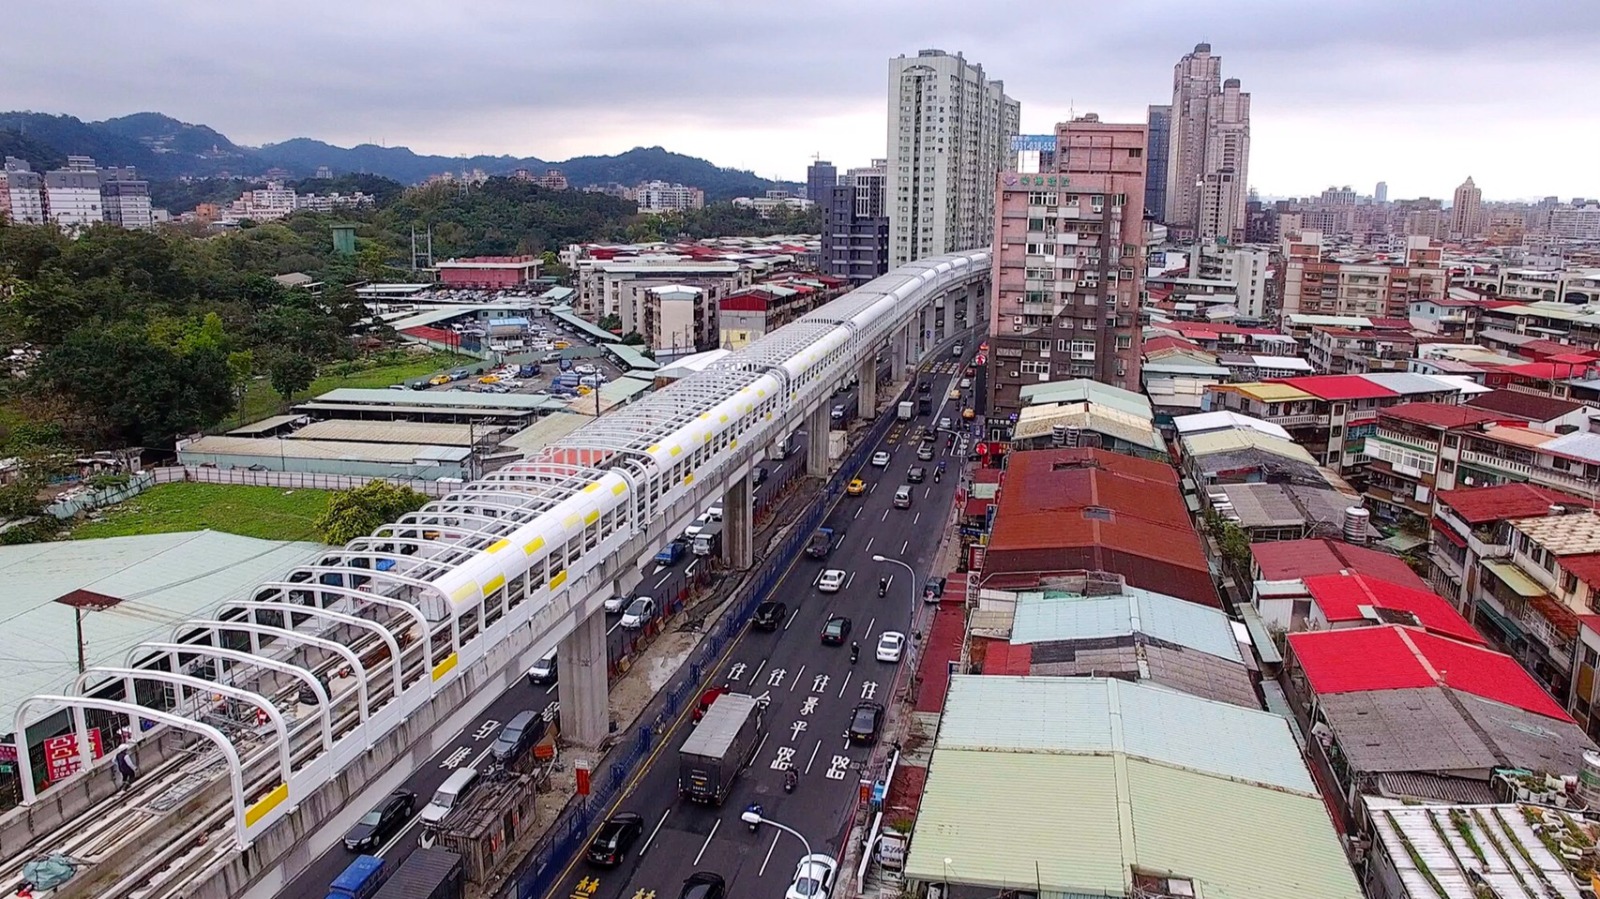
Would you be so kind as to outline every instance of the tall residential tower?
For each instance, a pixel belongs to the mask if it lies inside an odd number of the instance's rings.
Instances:
[[[1149,105],[1148,110],[1148,143],[1146,158],[1145,214],[1157,220],[1162,220],[1165,214],[1167,193],[1167,176],[1172,120],[1172,107],[1168,105]]]
[[[1087,378],[1133,391],[1140,390],[1141,329],[1138,315],[1145,268],[1142,206],[1145,183],[1146,124],[1104,124],[1092,113],[1058,125],[1055,170],[1037,173],[1004,172],[998,178],[993,265],[994,300],[990,319],[989,421],[1002,422],[1020,408],[1020,387],[1042,381]]]
[[[1242,91],[1239,79],[1221,80],[1221,58],[1212,55],[1210,44],[1201,43],[1175,65],[1165,189],[1164,222],[1181,238],[1238,242],[1243,238],[1248,187],[1250,95]]]
[[[1450,233],[1451,238],[1475,238],[1481,233],[1483,225],[1482,204],[1482,192],[1474,183],[1470,175],[1454,192],[1451,210]]]
[[[890,221],[890,267],[924,257],[989,245],[993,231],[996,174],[1007,164],[1011,139],[1019,132],[1020,104],[1005,95],[1003,82],[988,80],[982,67],[940,50],[923,50],[915,57],[900,57],[890,60],[886,213]]]

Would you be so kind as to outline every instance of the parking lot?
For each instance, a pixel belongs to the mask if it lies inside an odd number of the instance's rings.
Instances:
[[[528,344],[525,350],[495,354],[506,361],[499,363],[487,360],[474,361],[408,385],[416,389],[440,391],[463,391],[493,393],[562,394],[562,389],[551,386],[562,373],[562,360],[570,364],[572,373],[580,379],[580,387],[592,387],[598,375],[600,384],[608,383],[626,374],[625,370],[584,337],[564,330],[560,322],[535,310],[529,310],[532,328],[526,339]],[[523,363],[537,363],[538,373],[525,376],[515,370]],[[567,396],[582,395],[583,390],[566,391]]]

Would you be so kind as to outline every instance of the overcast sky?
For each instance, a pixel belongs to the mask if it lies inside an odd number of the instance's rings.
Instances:
[[[503,153],[555,160],[653,145],[796,181],[814,152],[845,168],[885,154],[887,58],[937,47],[982,64],[1023,106],[1023,132],[1048,132],[1072,110],[1097,112],[1107,121],[1143,121],[1147,104],[1170,101],[1172,64],[1198,41],[1208,41],[1253,98],[1251,184],[1265,195],[1300,195],[1347,183],[1365,194],[1386,179],[1390,198],[1448,195],[1470,173],[1488,198],[1599,196],[1600,126],[1593,90],[1600,80],[1598,0],[1255,0],[986,3],[981,0],[675,0],[463,0],[452,4],[386,0],[273,0],[269,4],[182,0],[135,4],[83,0],[69,9],[46,3],[18,3],[6,18],[7,46],[0,105],[95,119],[152,110],[216,128],[237,142],[257,145],[303,135],[342,145],[372,142],[443,154]]]

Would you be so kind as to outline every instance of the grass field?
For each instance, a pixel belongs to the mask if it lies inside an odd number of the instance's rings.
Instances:
[[[309,389],[298,397],[313,396],[338,388],[385,388],[393,384],[426,376],[456,366],[483,362],[475,358],[440,352],[427,355],[421,355],[345,373],[331,370],[315,379]],[[227,430],[280,412],[287,406],[272,389],[268,378],[252,379],[247,387],[238,413],[219,426],[219,430]]]
[[[181,482],[158,486],[105,511],[101,520],[87,522],[71,531],[72,540],[208,529],[249,537],[280,540],[316,540],[313,523],[326,509],[330,495],[328,491]]]

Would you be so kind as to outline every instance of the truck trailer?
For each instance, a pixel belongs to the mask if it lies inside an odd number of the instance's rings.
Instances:
[[[910,421],[914,416],[915,405],[912,401],[906,400],[898,403],[897,412],[897,418],[902,421]]]
[[[462,899],[465,891],[465,876],[463,859],[456,853],[441,849],[419,848],[414,850],[374,895],[372,899]]]
[[[762,709],[756,698],[747,694],[725,693],[716,698],[680,750],[679,790],[681,797],[703,804],[720,805],[727,797],[739,772],[751,763],[762,736]]]

